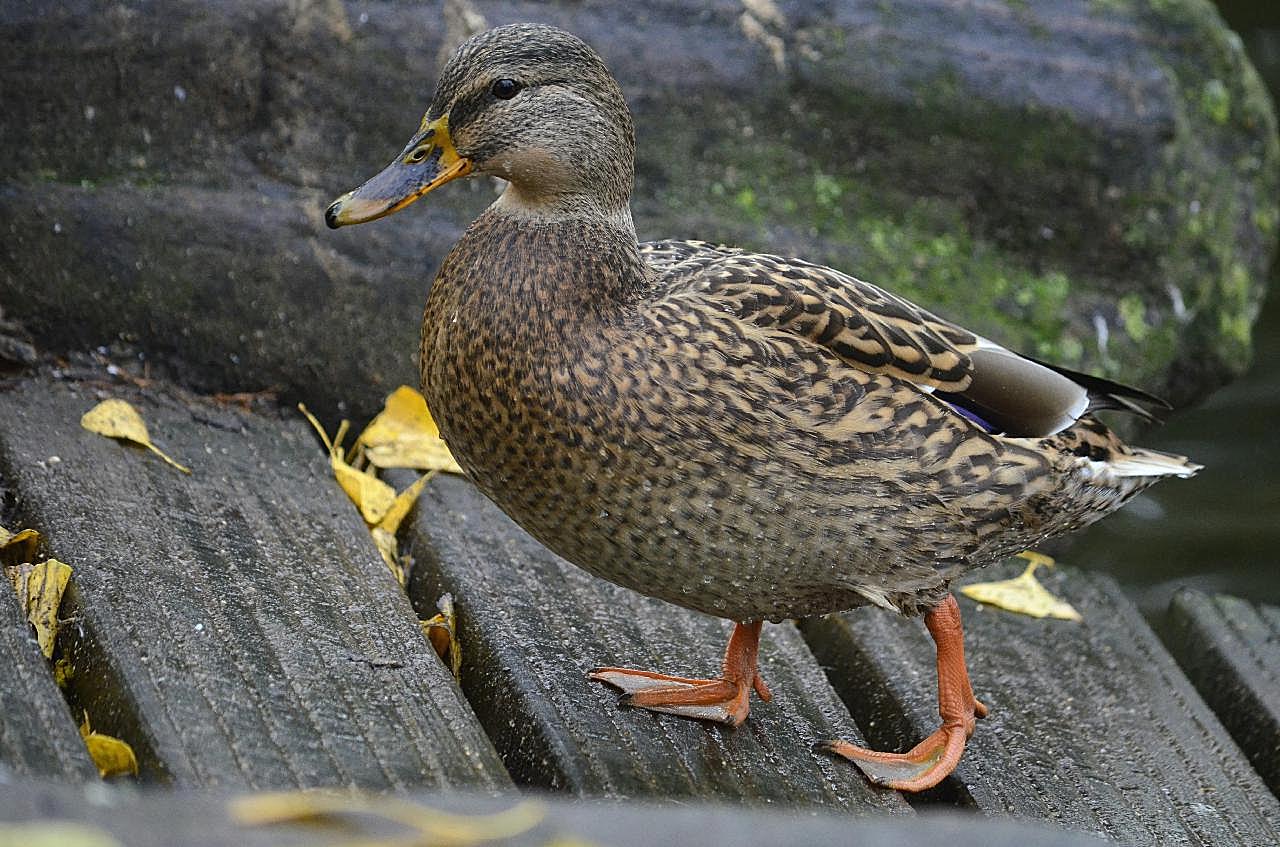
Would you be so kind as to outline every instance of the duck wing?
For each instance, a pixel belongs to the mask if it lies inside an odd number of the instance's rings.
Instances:
[[[866,372],[886,374],[912,384],[993,432],[1020,437],[1041,437],[1061,432],[1092,411],[1109,408],[1150,416],[1142,404],[1166,405],[1142,391],[1024,357],[885,290],[833,269],[799,260],[694,242],[667,241],[641,245],[641,253],[660,277],[667,297],[696,299],[758,327],[777,329],[801,336],[844,363]]]

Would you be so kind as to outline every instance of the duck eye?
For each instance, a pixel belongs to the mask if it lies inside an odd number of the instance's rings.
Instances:
[[[504,100],[511,100],[523,87],[520,83],[513,79],[507,78],[502,78],[495,81],[491,87],[491,92],[494,97]]]

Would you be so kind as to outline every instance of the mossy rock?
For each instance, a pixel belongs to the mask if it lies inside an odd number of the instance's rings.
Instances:
[[[639,146],[636,218],[642,237],[694,237],[820,260],[885,286],[1025,352],[1145,386],[1185,403],[1239,373],[1248,362],[1251,330],[1280,225],[1280,156],[1273,107],[1235,37],[1206,0],[1025,0],[977,7],[931,3],[847,4],[754,1],[687,6],[474,3],[490,25],[534,18],[570,28],[598,48],[619,77],[636,114]],[[277,387],[329,414],[367,415],[395,384],[414,381],[418,315],[430,278],[453,239],[494,193],[484,181],[455,187],[392,219],[334,234],[322,227],[323,206],[382,165],[413,131],[429,99],[438,56],[461,36],[459,4],[345,4],[337,0],[176,2],[156,16],[144,2],[101,5],[75,0],[52,10],[22,3],[0,12],[0,39],[12,60],[0,141],[8,153],[0,196],[0,219],[6,222],[0,293],[8,315],[24,322],[44,348],[57,352],[124,341],[206,391]]]

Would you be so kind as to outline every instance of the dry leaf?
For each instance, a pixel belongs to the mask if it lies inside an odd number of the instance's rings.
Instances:
[[[35,629],[40,649],[46,658],[51,658],[59,627],[58,612],[62,597],[72,572],[69,566],[55,559],[50,559],[37,565],[23,565],[9,570],[9,574],[23,614]]]
[[[440,613],[429,619],[419,621],[423,632],[441,659],[447,663],[455,679],[460,680],[461,658],[461,647],[457,635],[457,620],[452,595],[447,593],[440,597],[437,603]]]
[[[343,458],[341,446],[350,423],[344,420],[341,424],[332,441],[319,422],[306,408],[304,404],[299,404],[299,409],[317,432],[328,450],[331,467],[339,484],[359,510],[368,526],[377,526],[384,518],[395,502],[396,496],[394,489],[371,473],[367,473],[354,468]]]
[[[62,821],[38,821],[27,823],[0,823],[0,847],[122,847],[121,843],[104,830],[85,824]]]
[[[74,677],[74,667],[67,658],[61,658],[53,663],[52,670],[54,680],[56,685],[61,689],[65,689]]]
[[[88,751],[99,771],[101,777],[106,778],[124,774],[138,775],[138,765],[134,752],[128,744],[117,738],[96,732],[91,729],[88,715],[85,711],[83,722],[80,727],[80,733]]]
[[[425,400],[419,392],[407,386],[401,386],[388,396],[383,410],[368,426],[356,441],[365,447],[365,454],[370,462],[380,468],[394,467],[413,468],[426,471],[439,470],[454,473],[462,472],[439,435],[438,429],[428,410]]]
[[[166,462],[184,473],[191,474],[190,469],[180,464],[165,454],[151,442],[146,426],[141,416],[134,407],[125,401],[113,398],[103,401],[83,415],[81,421],[82,427],[90,431],[110,438],[126,440],[153,451]]]
[[[340,485],[360,511],[365,523],[375,527],[383,520],[397,498],[394,489],[389,485],[371,474],[354,469],[344,461],[338,453],[333,453],[330,458],[335,477]]]
[[[425,485],[438,471],[429,471],[402,492],[396,496],[392,505],[378,524],[379,527],[393,534],[397,532],[402,521],[412,509]]]
[[[1041,565],[1053,566],[1053,558],[1031,551],[1017,554],[1029,562],[1024,572],[1016,578],[1001,581],[978,583],[962,586],[961,593],[979,602],[1012,612],[1038,618],[1051,617],[1064,620],[1081,621],[1082,617],[1070,604],[1054,596],[1040,584],[1033,573]]]
[[[380,527],[373,527],[370,531],[376,547],[387,565],[393,576],[402,587],[406,585],[408,574],[404,558],[398,554],[398,543],[395,535]]]
[[[25,529],[16,533],[12,533],[0,525],[0,564],[11,566],[24,563],[30,563],[35,559],[40,539],[39,533],[31,529]]]
[[[510,808],[497,813],[472,815],[448,812],[392,797],[345,796],[312,792],[261,793],[236,799],[229,802],[229,813],[237,823],[250,826],[303,822],[318,822],[342,816],[372,815],[416,831],[413,839],[399,838],[363,843],[392,845],[429,844],[444,847],[466,847],[510,839],[528,832],[541,823],[546,809],[536,801],[522,800]]]

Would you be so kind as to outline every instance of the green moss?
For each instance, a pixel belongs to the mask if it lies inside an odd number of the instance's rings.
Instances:
[[[750,187],[742,187],[734,196],[734,204],[747,220],[758,223],[762,218],[762,213],[757,203],[755,191]]]
[[[1135,294],[1129,294],[1119,300],[1117,306],[1121,324],[1130,338],[1139,343],[1143,342],[1148,336],[1150,329],[1146,320],[1146,308],[1141,298]]]
[[[1227,87],[1221,80],[1214,78],[1206,81],[1203,86],[1200,98],[1200,105],[1205,115],[1215,123],[1222,125],[1227,123],[1231,116],[1231,98]]]
[[[1089,0],[1088,7],[1090,13],[1100,15],[1121,12],[1127,12],[1132,6],[1132,0]]]
[[[1230,343],[1232,350],[1247,359],[1252,343],[1252,326],[1259,307],[1253,294],[1254,284],[1247,269],[1239,264],[1233,264],[1222,279],[1221,288],[1222,300],[1225,306],[1219,312],[1219,329],[1225,341]]]
[[[1256,209],[1253,214],[1254,223],[1263,235],[1272,236],[1276,234],[1277,222],[1277,210],[1275,206],[1269,206]]]
[[[972,236],[960,209],[943,201],[915,199],[900,208],[892,208],[857,178],[828,172],[797,156],[794,150],[758,143],[749,147],[726,144],[707,152],[706,160],[721,163],[721,171],[701,184],[684,182],[668,187],[663,205],[716,225],[714,231],[685,234],[768,252],[787,251],[788,244],[817,244],[819,248],[797,247],[805,259],[821,262],[868,280],[1019,348],[1069,364],[1079,364],[1084,349],[1080,342],[1066,332],[1065,306],[1072,287],[1070,276],[1059,270],[1032,271],[990,241]],[[804,227],[798,235],[788,228],[797,221]]]
[[[1158,9],[1138,0],[1094,0],[1091,9],[1166,35],[1155,56],[1175,98],[1156,111],[1167,121],[1139,138],[1117,132],[1102,138],[1067,114],[1036,108],[1002,108],[972,91],[957,70],[914,78],[910,103],[870,97],[865,89],[847,83],[839,51],[804,59],[816,65],[806,78],[820,83],[789,89],[774,103],[717,106],[663,125],[678,128],[661,160],[694,162],[661,193],[673,233],[796,255],[848,271],[1020,350],[1157,389],[1162,381],[1177,382],[1180,371],[1229,375],[1245,367],[1266,257],[1257,238],[1280,230],[1280,145],[1268,96],[1231,35],[1206,0],[1160,0]],[[1105,351],[1097,341],[1097,320],[1112,326]]]

